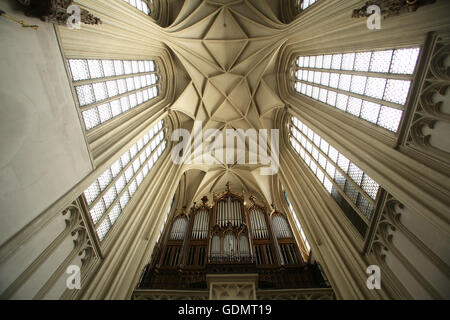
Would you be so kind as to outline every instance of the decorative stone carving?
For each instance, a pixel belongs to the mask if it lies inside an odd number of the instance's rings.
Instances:
[[[253,300],[255,295],[255,289],[254,285],[250,284],[230,283],[212,283],[211,286],[210,296],[210,300]]]
[[[401,214],[397,212],[397,208],[403,208],[403,205],[397,200],[390,195],[388,195],[383,211],[381,218],[378,224],[376,233],[375,238],[372,245],[372,251],[378,259],[380,261],[385,261],[386,253],[390,244],[391,244],[394,233],[397,229],[398,223],[400,223],[400,218]]]
[[[404,13],[416,11],[420,7],[429,4],[435,3],[437,0],[372,0],[366,2],[364,6],[353,11],[352,17],[357,18],[370,16],[372,14],[367,12],[367,8],[372,5],[378,5],[381,9],[381,15],[386,18],[399,15]]]
[[[98,256],[95,250],[90,237],[86,226],[82,216],[82,207],[78,201],[79,200],[75,200],[70,206],[63,211],[62,215],[68,215],[66,222],[66,228],[69,228],[71,236],[74,238],[74,250],[81,258],[82,266],[88,265],[93,258]]]
[[[256,294],[258,300],[336,300],[332,289],[291,289],[289,290],[257,290]]]
[[[207,291],[177,291],[169,290],[171,291],[161,290],[135,290],[132,297],[132,300],[208,300],[209,294]]]
[[[39,18],[43,21],[60,25],[66,25],[67,21],[71,14],[67,13],[67,8],[73,4],[73,0],[18,0],[24,7],[24,12],[26,16]],[[102,23],[101,19],[93,15],[86,10],[81,8],[81,22],[87,24],[97,25]]]
[[[411,110],[412,113],[411,120],[406,129],[407,133],[403,145],[407,148],[417,151],[424,155],[422,160],[427,162],[431,159],[437,163],[437,167],[441,167],[444,163],[448,168],[450,165],[450,144],[447,138],[450,131],[450,110],[445,110],[444,101],[450,100],[448,88],[450,87],[450,66],[448,66],[448,59],[450,56],[450,43],[436,37],[432,47],[430,62],[425,71],[424,78],[418,100]]]

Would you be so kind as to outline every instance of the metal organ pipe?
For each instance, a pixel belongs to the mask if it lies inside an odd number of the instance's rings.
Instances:
[[[261,238],[263,237],[262,232],[262,225],[260,212],[257,209],[256,214],[258,220],[258,224],[259,236]]]
[[[241,235],[240,238],[239,244],[240,248],[240,256],[243,257],[248,257],[250,254],[249,247],[249,243],[248,239],[245,235]]]
[[[232,203],[233,212],[232,210],[233,214],[233,225],[236,226],[237,224],[237,203],[238,202],[234,201]]]
[[[178,218],[174,221],[171,232],[170,237],[171,240],[179,240],[183,239],[185,234],[187,223],[185,218]]]
[[[195,216],[193,229],[192,232],[192,237],[195,239],[205,239],[207,236],[208,227],[209,219],[208,211],[203,209],[199,211],[198,211]]]
[[[291,237],[291,235],[288,224],[285,218],[277,215],[273,218],[275,230],[276,230],[276,234],[277,238],[286,238]]]

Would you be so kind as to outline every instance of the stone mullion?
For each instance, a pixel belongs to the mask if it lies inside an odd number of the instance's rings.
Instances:
[[[298,79],[294,82],[302,82],[306,84],[338,93],[347,95],[348,96],[371,102],[390,107],[395,109],[404,110],[405,107],[402,105],[383,100],[347,91],[340,89],[327,86],[320,84],[307,81]],[[336,107],[328,104],[317,99],[308,96],[300,92],[296,92],[299,94],[307,98],[312,99],[326,105],[328,107],[336,108]]]
[[[99,101],[93,103],[85,106],[80,106],[80,111],[82,112],[99,106],[121,98],[124,97],[131,95],[140,91],[143,91],[147,89],[155,87],[159,87],[159,82],[155,83],[155,84],[130,91],[125,92],[121,94]],[[142,105],[147,102],[152,100],[153,98],[139,104],[135,107]],[[103,124],[99,124],[100,127]],[[119,116],[123,114],[122,112]],[[104,81],[99,81],[102,82]]]
[[[81,216],[74,213],[68,208],[80,210],[76,201],[73,201],[69,206],[60,212],[60,214],[64,215],[68,213],[71,215],[66,220],[66,227],[42,252],[3,292],[0,297],[2,299],[10,299],[13,295],[38,269],[52,254],[61,244],[67,236],[69,236],[74,228],[76,227]]]
[[[385,249],[393,254],[411,274],[426,290],[433,298],[439,300],[443,298],[426,279],[415,267],[404,255],[397,247],[392,244],[392,238],[393,234],[383,233],[381,235]],[[396,229],[394,225],[391,225],[393,229],[392,232],[396,232]],[[388,223],[391,224],[391,222]]]
[[[101,82],[105,82],[113,80],[118,80],[122,79],[133,78],[137,76],[142,76],[154,74],[158,76],[159,78],[159,72],[157,71],[147,71],[149,72],[144,72],[127,74],[112,76],[95,78],[91,78],[89,79],[76,81],[72,80],[73,87],[74,86],[80,86],[84,85],[97,83]],[[144,61],[141,59],[134,59],[137,61]],[[84,60],[85,60],[84,56],[83,58],[79,58],[77,59]],[[115,59],[107,59],[110,60],[117,60]]]
[[[405,207],[402,203],[395,199],[392,195],[388,194],[387,197],[387,202],[383,209],[382,215],[385,220],[388,220],[391,225],[395,228],[395,232],[402,232],[405,237],[417,248],[439,269],[448,276],[450,276],[450,270],[447,264],[429,248],[415,235],[404,226],[401,221],[401,217],[402,213],[397,212],[395,206],[397,205],[401,208]],[[395,236],[395,233],[392,235]]]
[[[377,78],[389,79],[402,80],[409,80],[409,81],[413,80],[413,75],[406,74],[384,73],[379,72],[361,71],[334,69],[315,68],[307,67],[298,67],[295,63],[295,71],[302,70],[321,72],[343,74],[362,76]],[[302,79],[298,81],[303,81]]]
[[[75,236],[74,243],[74,247],[69,254],[45,283],[38,292],[33,298],[35,300],[40,300],[45,298],[45,296],[52,287],[65,271],[70,264],[78,254],[85,250],[86,246],[90,246],[90,241],[89,237],[88,232],[81,216],[81,212],[79,210],[78,214],[80,215],[78,225],[77,223],[71,231],[71,236]]]

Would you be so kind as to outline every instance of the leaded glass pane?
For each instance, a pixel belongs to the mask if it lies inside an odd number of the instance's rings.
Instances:
[[[103,69],[102,64],[100,60],[87,60],[91,77],[92,79],[104,77]]]
[[[100,124],[100,119],[97,108],[93,108],[82,112],[82,114],[85,125],[86,130],[89,130],[94,127]]]
[[[371,59],[372,52],[361,52],[356,54],[354,66],[354,70],[357,71],[368,71]]]
[[[69,61],[70,71],[71,69],[72,79],[75,81],[86,80],[90,78],[89,73],[88,65],[86,60],[82,59],[70,59]]]
[[[375,124],[377,123],[378,117],[380,110],[381,106],[378,104],[366,101],[363,101],[361,112],[361,118]]]
[[[102,64],[105,77],[110,77],[115,76],[114,62],[111,60],[102,60]]]
[[[420,49],[418,48],[408,48],[406,49],[398,49],[394,51],[394,53],[390,70],[391,73],[404,74],[413,74],[415,69],[416,63],[419,55]]]
[[[95,102],[95,99],[93,90],[92,85],[88,84],[90,85],[84,85],[75,87],[75,88],[78,98],[80,106],[84,106],[92,103]]]
[[[379,185],[371,178],[368,175],[364,174],[364,177],[361,185],[363,190],[373,199],[375,200],[377,196],[378,188],[379,190]]]
[[[385,73],[389,72],[390,65],[393,51],[391,50],[388,50],[384,51],[376,51],[372,53],[371,61],[369,71],[374,72],[380,72]]]
[[[386,89],[384,95],[384,100],[400,104],[405,104],[409,91],[410,85],[410,81],[389,79],[387,82]]]
[[[111,108],[109,103],[108,103],[98,106],[98,110],[101,122],[103,123],[111,119],[112,117],[112,113]]]
[[[395,132],[397,131],[402,117],[403,112],[400,110],[384,106],[382,106],[380,110],[379,118],[377,124],[382,127]]]
[[[121,208],[119,204],[116,204],[111,210],[108,216],[110,220],[111,224],[114,224],[121,212]]]

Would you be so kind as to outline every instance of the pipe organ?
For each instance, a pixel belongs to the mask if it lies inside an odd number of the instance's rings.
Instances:
[[[240,200],[235,200],[230,196],[226,199],[218,201],[217,212],[217,222],[220,227],[225,227],[229,222],[231,225],[236,227],[241,225],[243,223],[242,216],[242,208]]]
[[[186,217],[178,217],[173,223],[170,235],[170,240],[180,240],[184,239],[188,222]]]
[[[191,235],[192,239],[206,239],[207,237],[208,232],[209,228],[209,211],[206,209],[200,209],[196,214],[194,218],[192,233]]]
[[[185,207],[171,219],[153,253],[151,262],[146,267],[139,288],[181,289],[179,288],[193,289],[206,287],[206,274],[217,273],[259,273],[259,288],[300,287],[319,287],[322,280],[320,271],[316,272],[314,266],[303,260],[286,216],[274,208],[270,210],[265,206],[258,204],[255,197],[250,197],[250,203],[245,205],[243,196],[233,193],[227,183],[227,190],[220,195],[215,195],[210,205],[206,196],[202,198],[202,204],[193,206],[188,213]]]
[[[277,238],[277,239],[284,238],[288,238],[292,237],[292,234],[288,223],[286,219],[281,215],[274,215],[272,219],[274,227],[275,234]]]
[[[263,212],[258,208],[252,208],[250,211],[250,222],[251,222],[253,238],[258,239],[267,239],[269,236],[267,226]]]

